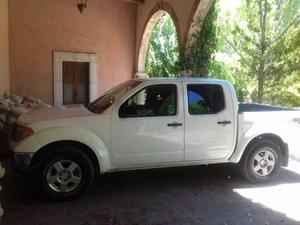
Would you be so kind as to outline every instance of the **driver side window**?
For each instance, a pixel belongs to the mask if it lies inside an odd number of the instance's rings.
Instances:
[[[124,103],[122,105],[119,110],[119,118],[136,117],[144,117],[167,116],[172,116],[176,115],[177,103],[177,88],[175,84],[162,84],[160,85],[151,85],[143,89],[129,99]]]

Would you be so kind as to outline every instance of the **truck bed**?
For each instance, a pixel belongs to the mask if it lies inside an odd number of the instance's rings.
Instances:
[[[283,107],[259,104],[239,104],[239,124],[240,126],[239,135],[243,136],[248,129],[252,126],[262,126],[266,128],[271,127],[274,129],[279,129],[278,132],[281,133],[281,136],[286,138],[286,140],[289,140],[289,149],[291,154],[296,154],[300,156],[300,140],[299,142],[300,134],[300,109],[290,109]]]
[[[240,103],[239,106],[239,113],[248,112],[253,112],[270,111],[293,111],[297,109],[290,109],[285,107],[275,106],[264,104],[260,104],[256,103],[250,104]]]

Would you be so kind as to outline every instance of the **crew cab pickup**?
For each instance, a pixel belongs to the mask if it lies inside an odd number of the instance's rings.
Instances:
[[[239,107],[235,91],[232,85],[228,81],[199,78],[175,78],[173,79],[144,79],[130,80],[122,83],[85,107],[81,106],[65,106],[43,109],[25,114],[18,119],[12,145],[15,165],[20,170],[32,172],[34,178],[41,190],[51,197],[63,199],[77,196],[92,184],[94,177],[98,174],[108,173],[116,171],[220,163],[238,163],[243,176],[252,182],[265,182],[274,177],[282,166],[288,166],[289,149],[295,146],[296,141],[300,133],[300,111],[239,112]]]

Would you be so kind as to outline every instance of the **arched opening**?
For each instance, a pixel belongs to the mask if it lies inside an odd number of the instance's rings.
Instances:
[[[169,14],[165,12],[161,17],[154,28],[151,34],[148,46],[145,63],[145,71],[148,77],[173,77],[178,75],[179,71],[178,60],[179,62],[179,50],[177,34],[175,26]]]
[[[168,3],[164,1],[161,1],[157,3],[157,4],[152,10],[150,14],[151,15],[149,18],[144,30],[141,40],[139,48],[136,77],[147,77],[146,72],[146,66],[147,56],[149,48],[150,38],[151,40],[154,29],[158,27],[158,26],[162,26],[164,22],[172,22],[172,33],[174,30],[176,38],[177,51],[179,52],[180,46],[180,38],[178,34],[180,34],[179,30],[178,21],[178,20],[175,13],[173,9]],[[174,33],[171,35],[174,36]],[[179,54],[178,52],[178,56],[179,58]]]
[[[145,73],[145,69],[146,59],[149,43],[152,32],[159,20],[165,13],[166,12],[162,10],[160,10],[155,13],[155,15],[154,13],[147,24],[141,41],[139,53],[138,64],[138,73]]]

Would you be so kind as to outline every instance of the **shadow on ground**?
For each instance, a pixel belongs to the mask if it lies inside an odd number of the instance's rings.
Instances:
[[[273,182],[267,185],[256,185],[245,182],[236,174],[236,167],[231,165],[213,165],[211,166],[204,166],[129,172],[110,174],[99,177],[90,191],[79,199],[67,202],[53,202],[36,198],[35,194],[25,188],[25,182],[22,177],[14,174],[9,168],[3,182],[4,189],[1,194],[1,199],[5,212],[2,223],[4,225],[36,225],[69,225],[183,225],[187,224],[208,225],[243,225],[252,224],[273,225],[282,224],[295,225],[300,223],[288,217],[284,214],[273,210],[259,203],[255,203],[235,192],[236,189],[268,187],[272,187],[284,184],[300,184],[300,175],[284,169],[278,178]]]

